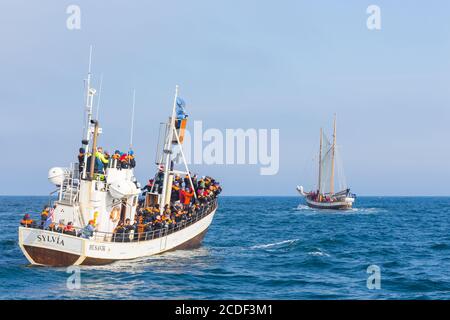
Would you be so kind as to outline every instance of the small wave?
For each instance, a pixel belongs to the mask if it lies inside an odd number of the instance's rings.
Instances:
[[[309,211],[313,210],[313,209],[306,205],[301,204],[299,205],[294,209],[299,210],[311,210]]]
[[[384,212],[387,210],[380,208],[374,208],[376,207],[370,208],[365,208],[361,207],[359,208],[353,208],[347,211],[351,213],[369,214]]]
[[[253,249],[260,249],[274,247],[276,246],[291,245],[299,241],[299,239],[293,239],[289,240],[286,240],[273,243],[266,244],[260,245],[256,245],[249,248]]]
[[[18,241],[10,239],[6,239],[4,240],[0,240],[0,246],[2,247],[6,246],[7,247],[12,246],[16,246],[17,242]]]
[[[317,256],[329,257],[331,256],[327,253],[319,249],[316,250],[318,251],[314,251],[308,252],[308,255]]]
[[[431,246],[431,248],[435,250],[448,250],[450,247],[448,244],[444,243],[438,243]]]

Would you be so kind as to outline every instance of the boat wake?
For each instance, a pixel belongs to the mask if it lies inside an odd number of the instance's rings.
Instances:
[[[313,211],[313,209],[306,205],[301,204],[297,206],[298,207],[294,209],[297,210],[301,211],[304,210]]]
[[[168,271],[173,270],[167,267],[175,268],[180,262],[185,263],[189,260],[198,264],[212,254],[209,249],[204,247],[199,247],[199,248],[188,250],[179,250],[167,252],[160,255],[154,255],[141,257],[129,260],[118,260],[111,264],[99,266],[82,266],[83,269],[88,270],[102,270],[112,272],[116,272],[139,273],[147,269],[150,265],[154,270],[159,269],[164,266]],[[132,263],[132,267],[130,267],[130,260]]]
[[[368,208],[361,207],[357,208],[353,208],[349,210],[347,210],[347,213],[360,214],[373,214],[377,213],[386,212],[386,210],[382,208],[374,208],[376,207]]]
[[[374,214],[378,213],[385,212],[386,210],[382,208],[374,208],[376,207],[369,208],[365,208],[361,207],[344,210],[323,209],[319,210],[314,208],[312,208],[306,205],[301,204],[294,208],[294,211],[296,211],[305,215],[326,214],[341,215],[364,214]]]
[[[293,245],[300,241],[300,239],[292,239],[290,240],[286,240],[273,243],[258,245],[256,245],[249,248],[253,249],[263,249],[277,247],[285,247]]]

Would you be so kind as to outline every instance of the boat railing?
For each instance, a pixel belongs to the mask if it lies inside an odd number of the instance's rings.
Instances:
[[[217,208],[217,197],[207,204],[201,207],[195,212],[193,217],[187,220],[183,220],[175,225],[174,227],[162,227],[162,228],[150,231],[137,233],[132,230],[129,232],[116,233],[112,232],[94,231],[93,235],[88,239],[100,242],[130,242],[137,243],[164,237],[184,229],[194,224],[207,216]],[[82,237],[83,231],[84,228],[74,227],[72,232],[67,232],[51,231],[54,232],[62,233],[73,236]]]
[[[137,243],[164,237],[171,234],[186,228],[194,224],[207,216],[217,208],[217,198],[216,198],[206,205],[202,207],[196,212],[194,213],[194,217],[188,220],[183,220],[175,225],[174,227],[163,227],[159,229],[145,232],[138,233],[133,230],[129,232],[118,233],[110,232],[104,232],[98,231],[94,232],[93,236],[88,239],[103,242],[132,242]]]

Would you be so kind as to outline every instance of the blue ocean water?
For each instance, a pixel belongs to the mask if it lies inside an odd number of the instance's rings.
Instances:
[[[17,244],[17,224],[23,213],[38,210],[49,200],[45,197],[0,197],[0,218],[2,222],[0,237],[1,256],[0,261],[0,299],[450,299],[450,197],[359,197],[354,210],[343,212],[320,212],[307,208],[299,197],[221,197],[219,209],[201,248],[189,251],[180,251],[98,267],[81,267],[81,289],[68,289],[67,280],[70,275],[65,268],[30,267]],[[367,289],[367,267],[374,264],[380,268],[380,289]]]

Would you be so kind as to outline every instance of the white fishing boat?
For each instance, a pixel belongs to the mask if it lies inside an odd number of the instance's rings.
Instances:
[[[336,115],[334,118],[334,126],[332,143],[328,140],[322,129],[320,131],[319,167],[318,178],[318,185],[316,191],[305,192],[303,186],[297,186],[297,191],[305,198],[306,204],[310,207],[317,209],[329,209],[334,210],[347,209],[351,209],[355,200],[356,196],[352,194],[346,184],[343,168],[336,143]],[[335,184],[337,184],[340,191],[335,192]]]
[[[169,229],[165,227],[140,233],[136,230],[118,235],[114,230],[127,219],[135,220],[141,190],[131,166],[126,168],[118,167],[112,158],[103,173],[95,172],[94,157],[88,157],[88,150],[92,155],[96,152],[98,139],[101,129],[97,120],[93,118],[93,101],[96,91],[91,86],[90,66],[86,84],[86,124],[82,144],[86,151],[82,165],[73,164],[68,168],[50,168],[48,180],[57,186],[57,198],[53,203],[51,214],[52,221],[70,221],[74,228],[74,233],[59,232],[41,225],[26,222],[18,229],[19,245],[23,253],[32,265],[58,266],[81,265],[103,265],[119,260],[131,259],[158,254],[171,250],[195,248],[199,246],[213,220],[217,207],[217,200],[215,196],[210,198],[197,207],[189,219],[184,220]],[[192,179],[185,160],[182,145],[187,119],[177,119],[176,114],[176,107],[178,99],[178,88],[177,86],[171,115],[166,123],[162,123],[159,140],[156,164],[163,182],[162,188],[148,191],[145,198],[145,206],[153,205],[161,211],[162,216],[165,205],[172,205],[171,200],[172,181],[175,174],[186,174],[192,184]],[[184,170],[176,170],[174,164],[174,150],[183,157]],[[95,229],[86,237],[81,231],[90,223]]]

